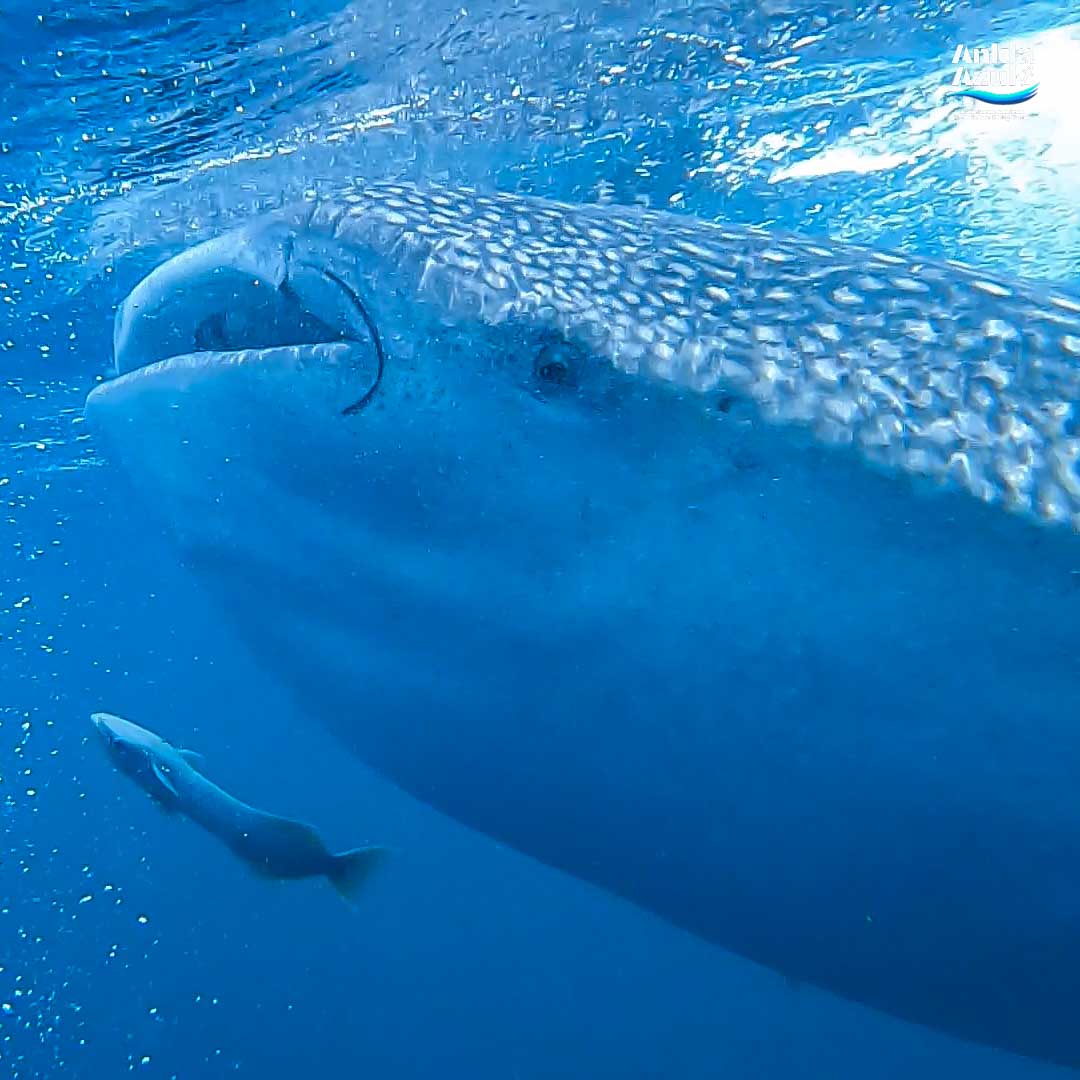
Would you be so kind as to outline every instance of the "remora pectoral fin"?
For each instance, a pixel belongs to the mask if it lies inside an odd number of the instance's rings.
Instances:
[[[163,788],[175,798],[179,798],[179,794],[165,769],[156,762],[152,762],[152,769],[156,778]]]

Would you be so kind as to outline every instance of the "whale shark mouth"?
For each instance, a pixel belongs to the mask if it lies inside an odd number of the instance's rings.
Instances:
[[[244,229],[190,249],[148,274],[119,306],[114,329],[115,378],[94,391],[95,408],[108,403],[126,406],[149,390],[184,392],[209,379],[247,383],[250,392],[273,383],[307,388],[319,407],[347,416],[363,410],[376,395],[385,368],[385,352],[376,326],[356,291],[331,266],[306,260],[298,253],[295,234],[280,225]]]

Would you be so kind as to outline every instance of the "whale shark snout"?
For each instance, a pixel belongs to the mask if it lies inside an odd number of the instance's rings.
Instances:
[[[245,638],[312,719],[328,723],[359,756],[423,800],[537,858],[616,893],[703,937],[807,982],[954,1034],[1079,1067],[1080,755],[1080,654],[1076,651],[1080,301],[1061,290],[996,279],[962,267],[657,214],[382,184],[259,221],[166,263],[135,288],[117,323],[118,378],[91,393],[86,412]]]

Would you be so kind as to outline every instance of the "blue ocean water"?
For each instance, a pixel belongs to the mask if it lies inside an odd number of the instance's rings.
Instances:
[[[291,1077],[301,1072],[384,1077],[766,1077],[1049,1076],[1056,1070],[901,1023],[760,969],[450,822],[395,790],[302,718],[236,640],[83,425],[82,401],[109,369],[114,305],[157,260],[258,211],[354,175],[430,178],[582,201],[639,203],[715,219],[767,224],[955,259],[1021,276],[1077,283],[1080,224],[1075,208],[1080,149],[1073,113],[1080,26],[1065,5],[988,3],[655,5],[445,4],[299,4],[273,11],[243,1],[222,5],[6,5],[0,69],[10,90],[0,120],[0,363],[0,497],[4,510],[0,571],[0,784],[4,830],[0,853],[0,1068],[10,1077]],[[197,747],[223,784],[256,804],[317,823],[335,847],[377,840],[394,856],[357,914],[319,883],[279,886],[255,878],[194,828],[162,815],[113,771],[90,739],[88,713],[104,707]],[[955,44],[1021,38],[1036,43],[1041,91],[1022,120],[979,119],[947,93]]]

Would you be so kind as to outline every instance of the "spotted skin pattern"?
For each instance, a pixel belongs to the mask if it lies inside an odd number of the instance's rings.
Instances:
[[[1031,283],[1004,280],[951,262],[934,262],[870,249],[626,208],[574,206],[527,197],[385,183],[359,186],[305,212],[307,227],[370,249],[379,259],[414,268],[411,297],[458,321],[464,311],[492,326],[519,320],[606,360],[625,373],[642,373],[699,393],[747,398],[769,421],[807,426],[822,442],[853,445],[867,460],[964,489],[978,498],[1045,521],[1080,527],[1080,425],[1075,414],[1080,393],[1080,297]]]

